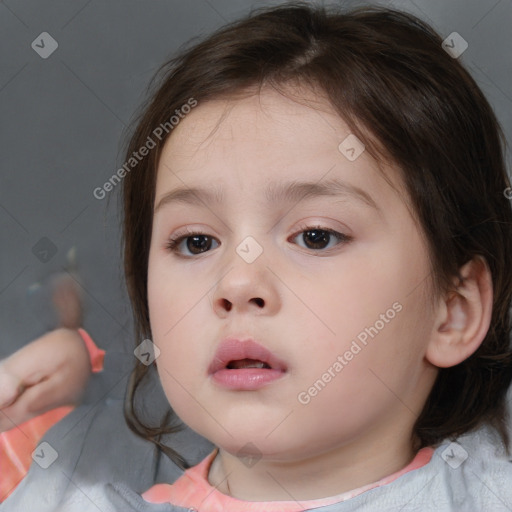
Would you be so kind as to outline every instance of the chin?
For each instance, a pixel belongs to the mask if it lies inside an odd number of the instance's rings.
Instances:
[[[295,451],[294,447],[289,444],[290,440],[289,435],[285,445],[284,439],[279,436],[272,436],[266,437],[260,429],[259,434],[252,431],[233,433],[233,438],[224,432],[223,434],[214,439],[206,434],[200,434],[206,437],[211,441],[219,448],[239,458],[261,458],[279,460],[284,460],[290,457],[291,453]]]

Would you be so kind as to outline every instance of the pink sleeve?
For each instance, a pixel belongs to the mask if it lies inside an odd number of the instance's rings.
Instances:
[[[103,367],[105,352],[104,350],[98,348],[94,342],[89,334],[83,329],[79,327],[78,331],[84,342],[89,353],[91,364],[92,371],[95,373],[102,371]]]

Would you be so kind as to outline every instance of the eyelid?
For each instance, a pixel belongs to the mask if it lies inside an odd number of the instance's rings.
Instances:
[[[186,237],[198,235],[205,235],[218,240],[214,234],[210,234],[213,230],[210,228],[202,227],[192,227],[188,225],[177,229],[171,234],[173,235],[168,236],[168,240],[177,240]]]
[[[305,231],[314,230],[320,230],[335,234],[347,236],[340,232],[332,228],[327,227],[318,222],[306,223],[299,225],[299,226],[292,236],[295,237],[296,235]]]

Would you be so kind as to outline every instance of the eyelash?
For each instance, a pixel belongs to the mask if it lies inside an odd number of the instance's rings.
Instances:
[[[188,238],[195,236],[208,236],[204,232],[191,230],[186,230],[185,232],[169,239],[165,245],[166,249],[180,257],[187,258],[193,258],[205,253],[201,253],[193,255],[184,255],[179,253],[179,247],[182,242]],[[299,235],[308,231],[312,231],[317,230],[325,232],[334,237],[338,240],[337,246],[341,244],[345,244],[352,241],[353,237],[344,234],[331,229],[325,228],[319,225],[307,226],[309,225],[304,225],[289,238],[294,239]],[[305,248],[307,250],[323,253],[329,253],[335,248],[317,250]]]

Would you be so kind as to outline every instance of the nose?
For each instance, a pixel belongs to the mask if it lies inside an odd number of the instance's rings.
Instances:
[[[277,288],[278,282],[273,273],[268,270],[262,258],[250,263],[245,262],[236,253],[227,271],[214,288],[213,295],[213,309],[217,316],[224,318],[237,313],[259,315],[273,315],[277,313],[281,306],[280,294]]]

